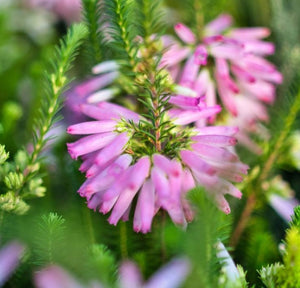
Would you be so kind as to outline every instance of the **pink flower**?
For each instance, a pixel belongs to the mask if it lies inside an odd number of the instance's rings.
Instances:
[[[107,102],[101,102],[97,106],[88,104],[81,105],[81,110],[85,115],[98,120],[85,122],[70,126],[67,130],[70,134],[86,135],[73,143],[68,144],[68,150],[72,158],[82,157],[83,161],[79,171],[86,173],[87,179],[78,191],[81,196],[87,199],[88,207],[104,214],[112,211],[108,220],[110,224],[116,225],[120,219],[127,221],[134,197],[137,198],[133,222],[134,231],[145,233],[150,231],[154,216],[161,209],[167,211],[170,217],[175,224],[185,227],[189,221],[193,220],[194,213],[185,197],[188,191],[198,185],[205,186],[210,196],[225,213],[230,213],[230,208],[223,194],[229,194],[237,198],[241,198],[241,192],[233,186],[230,182],[241,182],[249,167],[239,162],[237,155],[230,151],[230,147],[236,145],[236,139],[232,136],[239,130],[235,127],[205,127],[191,130],[190,144],[179,151],[177,157],[170,158],[162,153],[157,153],[136,157],[135,148],[131,143],[134,139],[134,129],[130,128],[130,121],[139,125],[141,116],[123,107]],[[211,111],[213,107],[202,107],[185,113],[199,113],[204,119],[212,115]],[[172,120],[175,124],[186,124],[191,122],[188,117],[184,118],[180,112],[180,117]],[[184,111],[186,104],[184,97],[175,96],[177,103]]]
[[[123,262],[120,268],[119,276],[119,288],[138,288],[142,287],[147,288],[154,288],[158,287],[163,288],[173,288],[180,287],[185,280],[190,270],[190,265],[187,259],[183,258],[177,258],[172,260],[164,266],[158,271],[145,283],[143,283],[141,274],[138,268],[134,263],[129,261]]]
[[[190,264],[186,258],[181,257],[172,260],[155,273],[147,282],[144,282],[138,267],[132,262],[128,261],[122,262],[119,272],[119,281],[116,287],[123,288],[152,288],[156,287],[165,288],[173,288],[180,287],[185,280],[190,270]],[[101,288],[105,286],[97,281],[90,281],[90,283],[84,285],[62,268],[54,265],[45,268],[38,272],[36,272],[34,280],[37,288],[81,288],[85,287],[92,288]]]
[[[59,17],[63,19],[68,23],[71,24],[71,23],[80,21],[81,11],[81,1],[79,0],[23,0],[28,2],[30,6],[46,9],[54,13]]]
[[[70,122],[77,122],[86,119],[82,117],[81,104],[96,104],[100,102],[105,101],[112,99],[115,95],[119,93],[119,90],[116,88],[106,87],[112,84],[119,74],[117,70],[119,65],[114,61],[106,61],[98,65],[93,68],[93,73],[98,75],[86,80],[80,84],[77,84],[66,93],[66,99],[65,106],[67,110],[67,115],[74,120]]]
[[[61,267],[52,265],[54,266],[45,267],[43,270],[36,272],[34,279],[35,285],[38,288],[94,288],[104,288],[104,286],[100,283],[96,281],[92,281],[92,282],[86,285],[84,285],[81,283]]]
[[[4,246],[0,251],[0,284],[1,288],[2,286],[13,272],[15,270],[19,263],[21,257],[24,251],[24,246],[21,244],[17,242],[12,242]]]
[[[282,83],[282,75],[277,71],[275,66],[263,57],[274,53],[274,44],[261,40],[270,34],[269,29],[263,27],[247,28],[230,28],[232,21],[231,16],[223,14],[205,26],[201,44],[197,42],[197,38],[189,28],[182,23],[178,23],[174,28],[177,35],[187,46],[182,45],[170,36],[163,36],[163,45],[168,49],[161,59],[161,67],[167,67],[174,81],[181,86],[190,88],[196,92],[195,96],[185,97],[189,99],[182,99],[182,95],[171,97],[170,101],[181,109],[170,110],[171,117],[178,117],[177,124],[188,124],[195,121],[197,125],[202,126],[205,121],[201,120],[200,114],[195,112],[195,107],[200,110],[199,105],[191,104],[201,98],[201,105],[217,109],[217,91],[223,105],[232,116],[231,118],[238,118],[234,125],[238,122],[241,136],[237,138],[243,139],[242,144],[247,143],[248,148],[258,151],[256,146],[248,136],[249,131],[243,129],[256,122],[269,120],[265,104],[272,104],[275,99],[275,85]],[[217,117],[212,112],[208,119],[209,123],[213,123]],[[247,109],[248,103],[253,109]],[[182,69],[181,63],[185,61]],[[209,56],[212,61],[207,61]],[[246,117],[243,113],[247,110]],[[186,119],[192,119],[189,123]],[[198,120],[196,114],[199,115]]]

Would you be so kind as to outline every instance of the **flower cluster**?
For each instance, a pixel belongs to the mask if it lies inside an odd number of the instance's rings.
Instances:
[[[205,187],[217,204],[224,212],[229,213],[230,208],[223,194],[229,194],[237,198],[241,198],[241,192],[232,185],[230,181],[237,182],[242,181],[242,175],[246,174],[248,167],[240,162],[236,154],[230,151],[229,147],[236,145],[236,140],[233,136],[237,131],[237,127],[223,127],[219,126],[196,128],[190,129],[190,136],[179,150],[176,157],[171,158],[158,151],[150,155],[136,156],[134,143],[135,133],[133,126],[145,120],[138,114],[116,104],[103,101],[96,105],[84,104],[80,106],[83,114],[97,120],[80,123],[70,126],[67,131],[71,134],[87,135],[73,143],[68,144],[68,150],[72,158],[82,157],[83,161],[79,171],[86,173],[87,179],[78,191],[82,197],[86,197],[89,208],[105,213],[112,211],[109,219],[110,223],[115,225],[122,217],[123,221],[128,219],[133,198],[138,194],[138,198],[134,216],[134,230],[145,233],[150,231],[153,218],[160,208],[167,211],[174,223],[184,226],[193,219],[193,212],[184,195],[198,184]],[[199,110],[199,114],[204,113],[205,117],[212,115],[204,108]],[[179,137],[180,133],[175,130],[174,134]]]
[[[282,75],[277,71],[275,66],[263,57],[274,53],[274,44],[261,40],[270,34],[269,29],[263,27],[247,28],[231,28],[232,20],[231,16],[223,14],[205,26],[201,34],[201,39],[182,23],[178,23],[175,27],[175,32],[185,45],[181,45],[175,38],[168,36],[163,36],[163,45],[168,48],[161,61],[161,66],[167,67],[173,79],[183,86],[193,89],[198,97],[205,95],[205,100],[208,106],[214,106],[217,102],[217,91],[223,105],[231,115],[228,120],[229,125],[238,125],[240,131],[237,136],[241,143],[257,153],[260,149],[249,139],[248,132],[258,132],[257,121],[268,121],[268,114],[264,104],[272,104],[275,98],[275,84],[282,83]],[[209,122],[214,123],[215,117],[209,117]],[[183,69],[180,68],[183,61],[185,61]]]
[[[227,213],[231,211],[224,194],[240,198],[242,194],[232,183],[242,181],[249,167],[242,163],[233,150],[237,142],[236,138],[253,150],[259,151],[247,134],[251,130],[258,130],[257,120],[268,121],[268,115],[265,105],[273,102],[275,98],[275,84],[281,83],[282,77],[273,64],[263,58],[274,52],[274,44],[261,40],[269,35],[269,30],[265,28],[230,28],[232,20],[229,15],[222,15],[206,25],[201,33],[201,39],[182,23],[175,25],[175,32],[186,45],[182,45],[171,36],[162,36],[164,50],[157,69],[167,68],[174,82],[170,85],[166,82],[154,83],[157,71],[148,72],[152,64],[143,62],[143,53],[138,53],[140,74],[134,85],[141,86],[136,91],[150,95],[150,99],[143,99],[144,107],[137,105],[135,112],[115,103],[106,102],[122,92],[122,84],[117,89],[113,82],[118,82],[119,72],[119,65],[112,61],[101,63],[94,68],[94,72],[102,74],[74,88],[69,95],[68,103],[80,114],[94,120],[72,125],[67,130],[69,134],[84,135],[84,137],[68,145],[69,154],[76,160],[79,156],[83,160],[80,171],[86,174],[87,179],[77,192],[87,199],[88,207],[104,214],[111,212],[108,222],[114,225],[121,219],[125,221],[129,219],[130,211],[134,210],[133,226],[135,231],[145,233],[150,231],[153,219],[160,209],[167,211],[173,222],[183,227],[193,219],[193,210],[186,198],[186,193],[198,185],[202,186],[220,209]],[[216,126],[215,121],[222,108],[217,103],[217,92],[229,117],[229,126]],[[158,85],[166,85],[166,89],[157,90]],[[131,207],[136,199],[136,207]]]

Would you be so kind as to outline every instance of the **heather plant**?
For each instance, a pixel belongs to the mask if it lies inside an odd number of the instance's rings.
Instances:
[[[0,2],[0,92],[3,96],[0,100],[0,238],[0,287],[72,288],[79,287],[205,287],[237,288],[242,287],[298,287],[300,274],[298,266],[300,236],[299,231],[299,133],[297,128],[300,100],[298,67],[300,63],[297,1],[224,1],[190,0],[186,1],[134,0],[28,1]]]

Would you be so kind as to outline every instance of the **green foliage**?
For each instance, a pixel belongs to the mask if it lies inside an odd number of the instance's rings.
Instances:
[[[23,214],[27,211],[29,207],[23,200],[23,198],[42,197],[45,193],[45,189],[42,185],[41,175],[39,175],[40,163],[39,156],[48,140],[47,134],[57,119],[56,116],[61,107],[61,101],[59,97],[66,88],[70,81],[65,74],[71,69],[74,60],[78,52],[79,47],[87,33],[86,27],[82,24],[77,24],[72,27],[67,35],[65,40],[60,42],[60,48],[56,48],[55,55],[51,62],[53,70],[51,74],[46,74],[45,93],[39,113],[36,119],[36,124],[34,128],[34,148],[30,157],[25,151],[18,151],[13,162],[1,169],[1,176],[5,184],[7,193],[1,196],[1,209],[5,211],[12,212],[19,214]],[[10,105],[8,110],[10,114],[17,115],[18,114],[15,106]],[[1,155],[4,161],[6,155],[2,147]],[[11,117],[12,120],[17,117]]]
[[[36,230],[34,234],[35,238],[32,249],[33,257],[33,262],[37,265],[43,265],[53,263],[59,263],[64,257],[64,248],[67,243],[65,243],[65,237],[64,235],[66,227],[65,224],[65,219],[55,213],[50,213],[41,216],[37,225]]]
[[[101,18],[101,14],[103,11],[103,7],[98,0],[83,0],[82,2],[84,21],[87,27],[88,31],[88,41],[86,41],[87,51],[91,65],[94,65],[100,62],[103,58],[105,51],[103,42],[104,38],[103,32],[103,14]]]
[[[262,281],[267,288],[277,288],[278,276],[277,276],[282,269],[283,269],[283,265],[279,263],[275,263],[275,264],[268,265],[264,267],[259,271],[260,277]]]
[[[82,24],[77,24],[71,27],[65,39],[60,42],[60,48],[56,47],[55,54],[51,61],[52,73],[46,73],[45,91],[46,93],[44,98],[38,115],[35,120],[36,124],[34,128],[34,150],[30,159],[29,166],[34,164],[39,156],[48,139],[46,135],[52,126],[58,119],[55,117],[57,113],[61,108],[61,101],[59,97],[65,90],[70,81],[67,77],[66,73],[71,69],[74,60],[78,52],[78,49],[87,34],[87,28]]]
[[[292,227],[287,231],[286,240],[285,238],[286,244],[286,249],[285,254],[283,257],[284,267],[278,271],[277,275],[278,279],[277,283],[278,287],[287,288],[296,287],[300,287],[300,232],[298,227]]]
[[[256,270],[260,269],[261,267],[278,259],[278,252],[277,244],[273,236],[270,231],[259,231],[258,229],[250,235],[248,245],[245,252],[246,258],[246,264],[245,269],[249,270],[247,274],[252,281],[255,282],[257,275]]]
[[[153,34],[157,33],[163,34],[163,25],[161,20],[162,18],[162,12],[160,8],[162,0],[136,0],[136,8],[137,14],[136,18],[135,25],[140,36],[144,38],[145,41],[150,41],[149,37],[155,35]]]
[[[108,39],[108,45],[113,48],[118,59],[124,60],[126,61],[125,66],[127,65],[131,71],[134,71],[137,64],[136,61],[136,54],[137,52],[135,38],[137,34],[136,31],[135,26],[133,25],[135,17],[134,18],[135,12],[133,2],[133,0],[104,0],[106,16],[109,22],[109,30],[108,28],[109,35],[112,39]]]
[[[0,145],[0,165],[4,164],[7,159],[8,159],[9,155],[9,153],[5,151],[5,147],[4,145]]]
[[[24,178],[23,174],[14,172],[9,172],[9,173],[4,179],[4,183],[6,184],[7,188],[12,190],[16,192],[22,187]]]
[[[210,21],[224,11],[226,8],[227,1],[223,0],[210,1],[208,0],[188,0],[184,2],[185,6],[184,15],[185,22],[193,31],[198,38],[201,39],[201,32],[204,28],[204,24]]]
[[[8,192],[0,195],[0,210],[7,212],[12,213],[19,215],[23,215],[24,214],[28,211],[29,207],[28,204],[25,203],[20,196],[15,195],[12,191],[10,191]]]
[[[293,82],[297,76],[299,69],[298,69],[300,61],[299,42],[300,29],[299,22],[299,4],[297,0],[284,1],[282,0],[271,0],[272,16],[272,27],[274,31],[274,36],[276,40],[277,60],[281,65],[281,70],[284,76],[284,81],[283,85],[279,89],[279,95],[286,95],[290,88]]]
[[[116,261],[110,250],[106,246],[99,244],[94,244],[89,248],[88,253],[88,262],[86,268],[86,274],[88,279],[99,279],[103,283],[107,285],[111,284],[115,282],[117,277],[116,273],[117,269]],[[110,287],[112,286],[107,286]]]
[[[2,124],[4,132],[4,137],[8,135],[14,131],[18,120],[22,117],[23,112],[21,106],[17,103],[12,101],[9,101],[5,102],[2,108],[1,119],[0,121]]]
[[[194,267],[194,269],[191,274],[187,287],[218,287],[218,270],[220,269],[220,265],[216,255],[216,246],[217,241],[223,241],[228,237],[229,233],[230,217],[218,210],[214,204],[206,196],[206,194],[203,188],[196,188],[189,192],[189,198],[198,211],[196,221],[189,226],[184,244],[184,248],[191,260]]]
[[[292,220],[290,224],[291,226],[295,226],[296,227],[300,230],[300,206],[298,206],[294,208],[294,215],[292,216]]]
[[[220,276],[219,281],[218,287],[221,288],[246,288],[251,286],[248,286],[248,282],[246,280],[246,274],[242,267],[239,264],[237,267],[239,277],[233,280],[228,278],[228,276],[224,274]]]

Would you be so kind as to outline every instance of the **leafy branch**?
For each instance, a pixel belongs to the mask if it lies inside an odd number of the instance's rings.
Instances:
[[[56,47],[54,57],[50,62],[53,72],[48,74],[46,71],[45,80],[45,97],[43,100],[42,105],[35,120],[34,133],[34,144],[33,151],[30,157],[28,165],[24,172],[25,176],[27,176],[35,171],[35,165],[38,161],[38,157],[48,141],[47,134],[55,122],[57,122],[59,118],[55,117],[62,106],[62,100],[59,98],[65,90],[70,81],[65,74],[72,68],[72,63],[77,55],[79,46],[81,45],[82,41],[87,34],[87,28],[82,24],[77,24],[70,28],[65,40],[60,41],[60,47]]]

